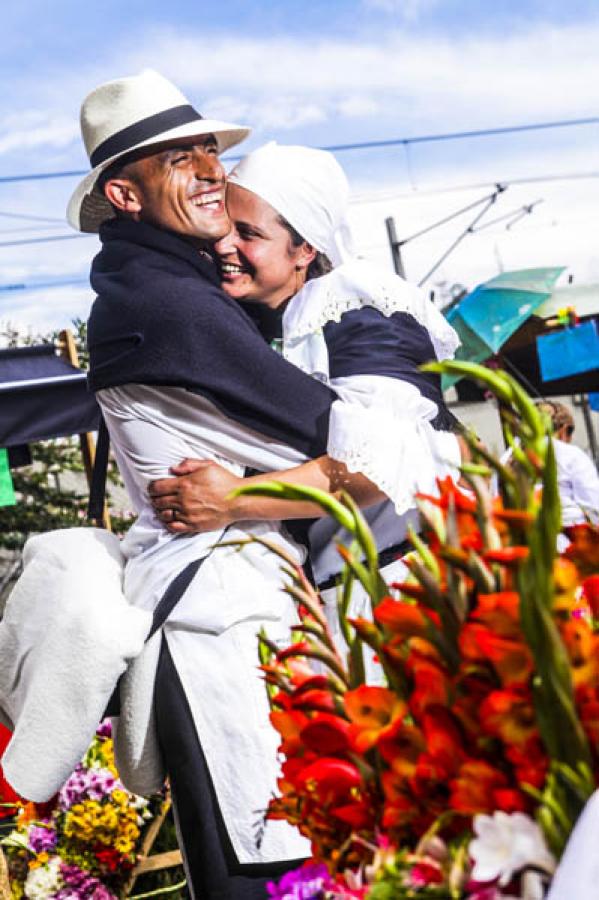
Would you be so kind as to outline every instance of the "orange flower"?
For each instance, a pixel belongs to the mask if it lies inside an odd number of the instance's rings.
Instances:
[[[384,736],[380,737],[377,745],[377,749],[381,756],[394,772],[403,779],[413,776],[418,758],[426,749],[426,744],[424,736],[420,728],[415,725],[409,724],[404,721],[396,720],[395,724],[388,729]]]
[[[446,672],[441,665],[434,660],[420,653],[412,651],[409,655],[406,667],[407,671],[412,673],[413,687],[409,700],[410,711],[417,719],[421,718],[430,707],[446,706],[449,702],[451,685]]]
[[[443,767],[446,777],[454,773],[465,757],[461,731],[449,710],[441,707],[432,709],[423,717],[422,728],[425,736],[427,752],[431,759],[434,759],[435,763]]]
[[[516,637],[521,635],[520,620],[520,598],[518,593],[513,591],[504,591],[487,594],[479,594],[477,598],[477,604],[473,613],[472,618],[486,626],[503,637]]]
[[[292,711],[272,710],[270,713],[270,722],[283,739],[281,746],[281,752],[288,756],[294,756],[301,749],[302,745],[300,737],[302,730],[309,721],[308,717],[304,713],[297,711]]]
[[[362,753],[367,750],[388,733],[398,720],[402,721],[407,711],[406,704],[392,691],[386,688],[365,685],[361,685],[354,690],[346,692],[344,696],[345,709],[353,725],[354,742],[357,750]]]
[[[434,613],[411,604],[389,597],[383,599],[377,606],[374,612],[374,617],[377,622],[394,634],[406,638],[415,636],[425,638],[429,633],[432,623],[437,623],[438,619]]]
[[[497,563],[507,566],[514,565],[518,565],[524,560],[528,558],[530,552],[528,547],[524,546],[506,546],[501,548],[488,550],[483,553],[483,558],[486,562]]]
[[[520,636],[516,639],[507,638],[475,622],[471,622],[463,627],[459,637],[459,647],[464,659],[481,664],[491,663],[502,683],[506,687],[526,683],[533,669],[533,658],[529,648]]]
[[[482,728],[486,733],[499,738],[508,745],[512,744],[521,745],[537,734],[536,718],[531,696],[527,691],[511,689],[493,691],[489,694],[480,707],[480,717]]]
[[[575,688],[581,685],[596,683],[599,670],[599,637],[594,633],[590,624],[582,618],[576,618],[560,624],[560,633],[567,649],[571,664],[572,677]]]
[[[553,571],[554,584],[555,588],[554,611],[571,613],[578,604],[578,600],[577,595],[580,581],[580,577],[577,569],[573,562],[563,557],[557,557],[554,562]]]
[[[469,815],[493,812],[497,807],[496,792],[509,787],[509,782],[505,775],[485,761],[477,760],[468,760],[460,768],[457,777],[450,781],[450,790],[449,807],[455,811]]]
[[[575,562],[581,574],[592,574],[599,571],[599,526],[586,523],[568,527],[565,531],[571,542],[564,555]]]

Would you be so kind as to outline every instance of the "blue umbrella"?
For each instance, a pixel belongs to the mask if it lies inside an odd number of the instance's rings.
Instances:
[[[462,343],[455,358],[476,362],[481,362],[498,353],[508,340],[551,294],[555,283],[566,267],[546,267],[505,272],[478,286],[458,302],[447,314],[447,318],[459,335]],[[444,387],[448,387],[458,379],[444,379]]]

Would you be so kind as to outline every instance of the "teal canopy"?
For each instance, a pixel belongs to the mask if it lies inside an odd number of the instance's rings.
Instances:
[[[494,278],[478,286],[447,313],[448,320],[459,334],[461,346],[455,355],[457,359],[475,362],[481,362],[496,354],[514,333],[552,294],[554,284],[563,271],[564,267],[535,268],[502,273]],[[443,377],[444,390],[460,379]]]

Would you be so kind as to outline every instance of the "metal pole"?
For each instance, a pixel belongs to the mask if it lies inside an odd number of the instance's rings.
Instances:
[[[580,404],[583,416],[589,444],[589,448],[590,454],[596,466],[599,466],[599,451],[593,423],[591,415],[589,402],[587,394],[582,394]]]
[[[395,271],[400,277],[405,278],[405,272],[401,255],[400,243],[398,240],[396,232],[394,218],[389,216],[385,220],[394,269]]]

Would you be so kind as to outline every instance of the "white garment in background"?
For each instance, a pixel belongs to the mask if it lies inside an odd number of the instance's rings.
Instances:
[[[1,761],[5,776],[13,788],[24,798],[45,803],[60,789],[87,750],[118,679],[129,661],[140,653],[153,618],[148,611],[132,608],[122,593],[123,561],[117,536],[97,528],[73,528],[49,532],[29,538],[23,552],[23,571],[8,599],[0,625],[0,719],[14,732]]]
[[[555,874],[546,900],[597,900],[599,896],[599,854],[597,845],[599,832],[599,791],[596,791],[588,801],[570,837]]]
[[[562,510],[562,522],[565,527],[584,522],[587,514],[595,522],[599,521],[599,475],[594,464],[587,454],[579,446],[553,438],[553,444],[556,458],[558,486]]]

